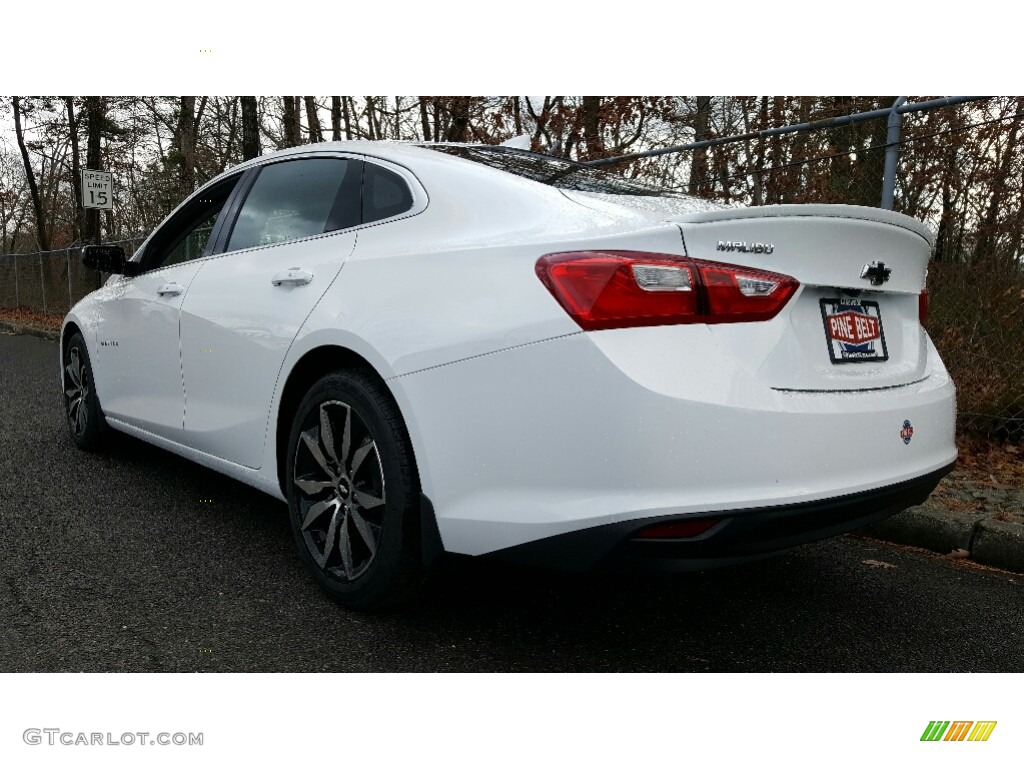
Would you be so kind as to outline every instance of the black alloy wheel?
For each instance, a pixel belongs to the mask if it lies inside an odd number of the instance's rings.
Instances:
[[[84,339],[81,334],[76,332],[69,340],[65,349],[63,371],[63,392],[66,420],[71,438],[78,448],[90,451],[99,448],[106,436],[108,428],[96,394],[91,364]]]
[[[419,485],[408,437],[395,403],[379,381],[367,372],[355,370],[330,373],[313,386],[298,407],[289,440],[287,490],[293,533],[300,556],[316,580],[332,597],[348,607],[370,609],[402,601],[418,589],[425,575],[419,545]]]

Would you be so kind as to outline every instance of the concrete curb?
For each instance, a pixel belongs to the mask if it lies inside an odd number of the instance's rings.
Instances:
[[[943,554],[949,554],[957,550],[969,553],[970,558],[979,563],[1014,572],[1024,573],[1024,523],[997,520],[995,512],[981,511],[971,512],[951,511],[929,501],[865,529],[864,533],[879,539],[922,548]]]
[[[33,327],[11,322],[6,320],[0,320],[0,331],[4,331],[17,334],[30,335],[48,340],[55,341],[59,340],[60,336],[59,331],[55,331]]]
[[[985,519],[978,524],[971,552],[972,558],[981,563],[1017,572],[1024,573],[1024,523],[1006,522],[993,519]]]

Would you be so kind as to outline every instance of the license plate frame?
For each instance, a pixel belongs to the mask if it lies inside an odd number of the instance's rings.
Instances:
[[[832,364],[883,362],[889,360],[879,302],[875,301],[841,297],[827,297],[819,300],[827,349]]]

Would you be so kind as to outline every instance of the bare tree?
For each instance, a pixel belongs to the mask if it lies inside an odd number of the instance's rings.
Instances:
[[[337,96],[331,96],[331,115],[332,141],[341,141],[341,122],[342,106],[341,97]]]
[[[420,115],[423,137],[424,140],[428,142],[432,141],[431,134],[431,128],[427,108],[427,97],[421,96],[419,98],[419,105]]]
[[[298,119],[296,97],[290,96],[283,96],[283,147],[293,147],[299,145]]]
[[[68,125],[72,149],[71,154],[71,179],[75,202],[74,220],[75,224],[74,233],[76,240],[83,243],[83,235],[85,227],[84,218],[83,195],[81,184],[81,173],[78,125],[74,108],[74,98],[69,96],[64,97],[68,121]]]
[[[593,96],[583,96],[582,101],[582,119],[584,138],[587,154],[587,159],[596,159],[604,156],[604,146],[601,131],[601,97]]]
[[[176,133],[177,147],[180,165],[179,174],[179,186],[181,199],[187,196],[195,189],[195,161],[196,135],[195,96],[181,96],[179,116]]]
[[[87,153],[86,164],[88,169],[95,170],[101,170],[101,144],[102,134],[106,117],[106,101],[104,97],[94,96],[86,96],[85,100],[87,127]],[[85,227],[83,233],[83,241],[87,243],[100,243],[100,218],[99,209],[90,208],[85,213]]]
[[[24,165],[26,177],[30,190],[35,215],[36,231],[36,238],[41,250],[46,251],[50,250],[50,244],[39,190],[34,170],[27,149],[22,126],[22,117],[20,96],[13,96],[12,101],[17,140]]]
[[[310,143],[319,143],[324,141],[314,96],[305,96],[304,99],[310,138]]]
[[[700,193],[706,185],[704,181],[708,170],[706,149],[694,150],[688,189],[689,194],[696,195]],[[707,96],[697,96],[696,101],[696,111],[694,115],[694,143],[707,140],[709,136],[709,124],[711,97]]]
[[[242,141],[243,159],[248,160],[258,157],[261,153],[258,118],[258,108],[256,96],[241,96],[242,124]]]

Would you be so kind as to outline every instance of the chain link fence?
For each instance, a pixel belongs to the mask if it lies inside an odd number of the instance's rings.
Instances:
[[[1024,215],[1020,198],[1024,175],[1024,98],[1004,97],[976,106],[945,107],[904,117],[896,178],[895,209],[929,223],[936,233],[936,246],[929,270],[930,313],[926,325],[958,387],[960,429],[1019,442],[1024,440]],[[728,204],[831,203],[880,206],[888,130],[884,118],[851,125],[743,140],[713,147],[703,152],[681,153],[634,162],[624,173],[679,188],[699,196]],[[59,317],[99,284],[99,276],[82,265],[79,248],[43,253],[0,256],[0,308],[29,308]],[[118,242],[130,255],[141,242],[139,238]],[[1018,197],[1004,193],[1013,187]]]
[[[926,326],[958,388],[959,430],[1020,442],[1024,441],[1024,215],[1021,197],[1024,182],[1024,97],[999,97],[976,107],[943,108],[904,117],[899,148],[894,209],[926,222],[937,236],[927,281],[930,308]],[[682,174],[689,192],[727,204],[833,203],[880,206],[887,141],[885,118],[851,126],[795,133],[711,148],[703,157],[689,156]]]
[[[62,317],[82,298],[100,286],[107,277],[83,266],[80,246],[65,249],[27,254],[12,254],[0,255],[0,309],[29,309],[43,314]],[[121,246],[129,257],[142,242],[143,238],[109,242],[108,244]]]

